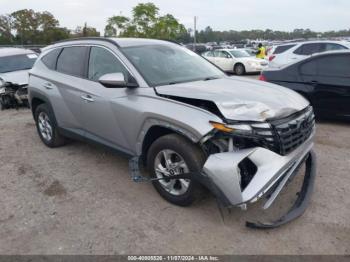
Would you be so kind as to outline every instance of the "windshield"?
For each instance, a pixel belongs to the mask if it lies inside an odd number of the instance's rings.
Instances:
[[[25,54],[23,55],[18,55],[10,56],[0,57],[0,73],[12,72],[15,71],[31,69],[38,55],[34,54]]]
[[[172,44],[167,45],[152,45],[128,47],[122,49],[127,57],[134,65],[145,79],[150,86],[155,86],[180,83],[201,80],[207,80],[219,78],[225,74],[205,59],[184,47]]]
[[[234,57],[239,58],[246,57],[250,57],[250,55],[244,50],[233,50],[229,51]]]

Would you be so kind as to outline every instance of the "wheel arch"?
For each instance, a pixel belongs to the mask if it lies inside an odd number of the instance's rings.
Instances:
[[[35,118],[35,112],[37,107],[42,104],[46,104],[49,108],[53,115],[54,120],[56,124],[58,124],[57,123],[54,111],[50,101],[47,97],[37,92],[33,91],[31,91],[30,94],[30,105],[33,117]]]
[[[159,122],[152,125],[146,125],[141,132],[140,136],[137,150],[137,154],[141,156],[143,162],[145,163],[148,151],[152,144],[159,138],[166,135],[171,134],[177,134],[185,138],[195,144],[199,141],[195,136],[188,131],[183,128],[167,123],[163,122]]]
[[[244,69],[247,67],[243,64],[245,63],[240,62],[236,62],[233,66],[234,71],[235,70],[236,66],[241,65],[245,68]]]

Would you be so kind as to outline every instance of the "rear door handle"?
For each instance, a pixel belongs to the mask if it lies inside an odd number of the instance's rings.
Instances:
[[[83,96],[85,95],[81,96],[82,99],[88,102],[94,102],[94,99],[89,95]]]
[[[49,90],[52,89],[53,89],[53,85],[51,83],[47,82],[43,84],[43,88],[44,87]]]
[[[311,84],[313,85],[317,85],[318,83],[319,82],[315,80],[311,80]]]

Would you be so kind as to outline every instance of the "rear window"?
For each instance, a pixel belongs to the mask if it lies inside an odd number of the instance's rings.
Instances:
[[[85,73],[84,72],[85,67],[86,63],[85,61],[88,48],[86,47],[65,47],[61,53],[58,58],[57,65],[57,71],[67,74],[80,77],[83,77]]]
[[[280,54],[286,51],[295,46],[295,44],[291,44],[293,45],[289,45],[277,46],[273,54]]]
[[[56,49],[51,51],[42,58],[41,60],[49,69],[54,70],[56,69],[56,66],[57,58],[60,53],[62,49],[60,48],[61,49]]]

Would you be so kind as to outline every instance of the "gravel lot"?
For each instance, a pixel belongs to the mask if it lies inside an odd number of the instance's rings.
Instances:
[[[254,219],[266,216],[260,209],[258,203],[246,211],[235,209],[221,217],[215,199],[210,196],[190,208],[176,207],[164,201],[148,183],[138,184],[131,181],[128,171],[128,160],[97,147],[78,142],[74,142],[62,148],[50,149],[42,144],[36,132],[33,119],[28,109],[0,111],[0,254],[194,254],[350,254],[350,199],[349,195],[350,181],[350,124],[334,123],[317,123],[316,150],[318,158],[318,173],[312,202],[305,214],[297,220],[281,228],[268,231],[262,231],[245,228],[244,223],[248,218]],[[268,214],[275,216],[287,209],[291,202],[290,197],[294,198],[301,181],[300,177],[290,185]]]

